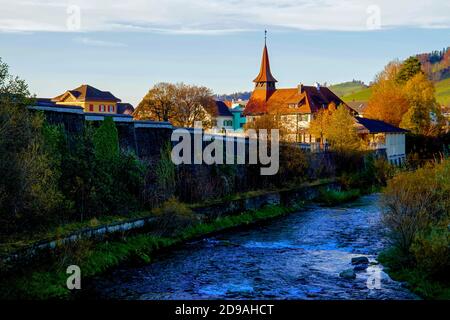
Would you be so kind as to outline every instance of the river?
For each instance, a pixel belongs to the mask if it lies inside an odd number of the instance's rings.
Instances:
[[[418,298],[397,282],[392,280],[383,270],[383,266],[376,261],[377,254],[387,245],[386,232],[380,221],[380,211],[378,205],[379,195],[368,195],[353,203],[331,208],[312,206],[302,211],[261,224],[249,227],[238,231],[234,230],[200,240],[187,243],[173,250],[159,255],[155,261],[147,265],[134,268],[125,267],[93,279],[89,286],[96,298],[107,299],[276,299],[411,299]],[[361,256],[367,257],[370,263],[367,269],[356,272],[356,279],[346,279],[338,275],[344,270],[352,268],[351,258]]]

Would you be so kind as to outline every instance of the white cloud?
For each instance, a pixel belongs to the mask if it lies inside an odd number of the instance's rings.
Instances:
[[[65,2],[57,2],[53,0],[32,0],[24,1],[0,0],[0,31],[54,31],[63,32],[70,31],[66,24],[69,18],[68,7],[74,5],[80,7],[80,32],[115,30],[125,31],[130,30],[153,32],[164,32],[182,34],[216,34],[266,28],[287,28],[311,30],[338,30],[359,31],[368,29],[368,21],[372,15],[366,11],[371,6],[378,6],[380,15],[378,20],[381,28],[406,27],[439,28],[450,28],[450,4],[448,0],[417,0],[413,2],[409,0],[256,0],[193,0],[189,1],[177,0],[150,0],[106,1],[72,0]]]
[[[127,45],[126,44],[118,42],[107,41],[95,39],[87,37],[78,37],[80,38],[75,38],[74,40],[79,43],[90,46],[107,47],[124,47]]]

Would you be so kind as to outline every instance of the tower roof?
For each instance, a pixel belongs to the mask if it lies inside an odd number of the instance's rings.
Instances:
[[[258,76],[252,81],[256,83],[261,82],[277,82],[277,81],[273,76],[271,73],[268,53],[267,46],[265,45],[263,50],[263,54],[262,58],[260,71],[258,75]]]

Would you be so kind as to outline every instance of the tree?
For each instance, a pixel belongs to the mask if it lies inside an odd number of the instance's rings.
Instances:
[[[369,118],[380,120],[391,124],[395,126],[398,126],[402,120],[402,118],[409,108],[409,103],[400,83],[397,82],[397,78],[401,68],[401,64],[397,61],[393,61],[386,66],[383,71],[378,74],[372,87],[372,94],[368,102],[368,105],[365,111],[365,115]]]
[[[105,117],[105,119],[98,129],[97,128],[93,135],[93,139],[94,153],[96,159],[101,165],[101,167],[110,168],[116,163],[119,157],[119,147],[118,132],[115,124],[112,117]]]
[[[168,121],[173,116],[174,110],[176,106],[176,87],[174,84],[166,83],[159,83],[149,90],[137,107],[134,113],[134,116],[136,119],[143,120]]]
[[[215,101],[211,90],[203,86],[187,85],[183,83],[174,84],[166,83],[159,83],[150,90],[139,104],[134,114],[135,119],[162,121],[170,121],[173,125],[183,127],[193,127],[195,121],[202,121],[204,127],[212,126],[211,117],[215,115]]]
[[[377,76],[376,81],[372,88],[372,94],[369,100],[365,115],[370,118],[381,120],[396,126],[400,126],[415,133],[427,135],[434,135],[438,133],[442,125],[442,118],[441,113],[434,96],[434,87],[432,82],[428,80],[426,76],[421,69],[421,63],[417,57],[410,57],[401,64],[397,62],[393,62],[387,65],[384,70]]]
[[[339,152],[356,151],[360,150],[362,147],[362,141],[358,134],[357,130],[355,126],[355,120],[348,109],[342,105],[335,110],[331,112],[329,124],[324,132],[325,139],[330,143],[332,149]]]
[[[250,129],[255,130],[255,134],[259,134],[261,130],[267,130],[267,139],[271,139],[271,135],[270,131],[274,129],[279,130],[279,138],[281,141],[285,141],[289,139],[289,131],[286,125],[282,120],[282,115],[275,113],[270,113],[258,116],[252,118],[251,121],[247,121],[245,128],[246,130]]]
[[[404,114],[409,110],[409,103],[406,95],[401,85],[395,81],[389,80],[382,80],[372,86],[372,94],[368,102],[367,108],[365,111],[365,115],[369,118],[380,120],[391,124],[395,126],[399,126]]]
[[[201,121],[204,128],[212,126],[210,115],[215,116],[215,103],[211,89],[202,86],[188,85],[182,83],[176,84],[176,107],[171,121],[173,125],[183,127],[193,127],[196,121]]]
[[[338,107],[330,106],[330,108],[319,111],[310,123],[309,130],[310,134],[316,138],[320,137],[322,143],[325,139],[330,144],[332,149],[340,152],[360,150],[362,146],[362,141],[359,136],[355,124],[355,120],[349,110],[345,106],[341,105]]]
[[[409,105],[409,110],[404,115],[400,124],[401,127],[409,130],[414,133],[426,135],[433,135],[439,132],[441,126],[442,116],[434,95],[435,91],[433,83],[427,79],[423,73],[418,73],[406,83],[403,89],[407,98]]]
[[[421,73],[422,73],[421,66],[421,64],[418,58],[414,56],[411,56],[403,62],[400,68],[396,77],[397,81],[402,84],[413,78],[416,74]]]
[[[315,137],[316,138],[320,138],[320,142],[323,143],[326,132],[329,127],[331,120],[331,116],[332,110],[323,109],[316,113],[316,114],[310,123],[309,128],[309,133]]]
[[[401,68],[402,64],[399,60],[394,60],[390,62],[384,67],[383,71],[379,72],[375,77],[374,83],[378,83],[384,80],[389,80],[396,81],[399,72]]]
[[[63,198],[57,187],[59,173],[57,169],[58,159],[53,158],[50,140],[46,145],[46,138],[51,139],[52,133],[45,134],[43,114],[27,111],[27,107],[32,101],[26,83],[17,77],[11,75],[7,64],[0,60],[0,193],[0,229],[9,231],[30,229],[34,224],[42,224],[49,221],[58,213],[58,209],[63,205]]]

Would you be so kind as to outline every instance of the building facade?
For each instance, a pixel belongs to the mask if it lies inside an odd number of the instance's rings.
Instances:
[[[405,135],[407,131],[388,124],[382,121],[363,118],[356,109],[364,111],[365,105],[359,104],[357,108],[353,108],[342,100],[327,87],[323,87],[318,84],[311,86],[300,84],[295,88],[276,88],[277,81],[271,72],[267,44],[264,45],[259,75],[253,80],[255,87],[243,113],[247,118],[247,122],[251,122],[263,115],[272,114],[281,120],[281,124],[287,132],[289,141],[311,145],[308,149],[313,150],[317,144],[324,142],[308,133],[309,125],[319,111],[339,107],[347,108],[354,118],[354,124],[363,140],[367,142],[368,148],[384,153],[389,161],[394,164],[401,164],[406,158],[405,145]]]
[[[134,110],[133,106],[128,103],[122,103],[121,100],[108,91],[102,91],[89,85],[84,84],[72,90],[68,90],[62,94],[52,98],[42,98],[38,99],[38,104],[50,106],[53,105],[58,107],[69,106],[81,107],[85,113],[115,114],[126,114],[131,115]]]
[[[277,88],[275,79],[271,72],[267,45],[265,44],[263,50],[260,71],[254,80],[255,86],[254,90],[244,110],[244,114],[247,118],[247,122],[251,122],[257,117],[266,114],[270,114],[279,115],[284,127],[289,133],[290,140],[298,142],[310,143],[315,142],[308,132],[309,123],[313,118],[315,114],[321,110],[326,110],[331,106],[343,106],[356,115],[358,113],[352,109],[328,88],[323,87],[318,84],[314,86],[308,86],[301,84],[294,88]]]

